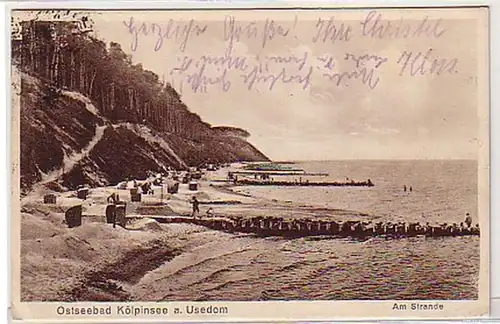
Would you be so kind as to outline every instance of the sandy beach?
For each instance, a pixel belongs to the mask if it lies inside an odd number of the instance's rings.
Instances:
[[[289,218],[318,217],[335,219],[352,218],[366,219],[368,215],[345,211],[319,208],[271,199],[257,198],[235,192],[220,180],[227,171],[220,170],[216,172],[210,172],[199,181],[199,191],[190,191],[187,184],[181,184],[177,194],[167,194],[165,189],[162,198],[161,187],[154,187],[154,195],[143,195],[142,202],[131,202],[128,190],[111,187],[90,189],[89,196],[84,201],[75,197],[75,192],[57,193],[57,204],[43,204],[43,194],[49,192],[40,186],[22,199],[21,228],[21,275],[23,300],[32,301],[64,300],[69,301],[96,300],[157,300],[169,295],[166,291],[157,292],[151,289],[158,268],[164,268],[160,271],[164,277],[166,267],[173,275],[207,259],[217,257],[212,253],[223,254],[240,253],[245,250],[245,244],[224,244],[235,235],[215,231],[199,226],[188,224],[160,224],[152,219],[131,219],[126,229],[119,226],[115,228],[105,220],[106,198],[112,193],[117,193],[127,204],[127,215],[189,215],[191,211],[190,199],[195,195],[201,202],[200,212],[201,216],[211,207],[215,216],[231,216],[235,215],[247,217],[278,215]],[[64,221],[64,211],[76,204],[83,204],[82,227],[68,228]],[[218,203],[208,205],[203,202]]]
[[[413,296],[420,290],[437,298],[473,298],[477,289],[476,269],[473,265],[477,257],[478,237],[425,238],[420,237],[389,240],[377,237],[359,241],[347,238],[305,237],[301,238],[259,237],[251,233],[232,233],[211,229],[200,225],[177,223],[160,223],[148,217],[161,216],[191,216],[191,200],[194,195],[200,202],[200,217],[209,217],[206,213],[210,208],[213,217],[243,217],[272,216],[277,218],[340,221],[393,221],[390,216],[306,204],[289,200],[277,200],[274,195],[258,196],[249,194],[250,189],[224,182],[228,169],[207,172],[198,181],[198,190],[189,190],[188,184],[180,184],[178,194],[168,194],[166,189],[155,185],[153,194],[143,194],[141,202],[131,202],[129,190],[115,187],[91,188],[86,200],[77,199],[74,190],[57,194],[57,204],[43,204],[43,195],[48,192],[40,185],[22,200],[21,231],[21,264],[22,300],[29,301],[123,301],[216,300],[323,299],[387,299]],[[107,203],[106,198],[113,193],[118,194],[121,200],[126,201],[128,222],[126,229],[106,223],[105,210]],[[65,210],[77,204],[83,205],[82,226],[69,229],[63,222]],[[321,289],[327,280],[336,282],[328,289]],[[410,261],[419,264],[418,268],[409,268]],[[410,290],[407,284],[411,278],[413,285]],[[451,258],[449,252],[450,246],[454,246]],[[440,285],[428,286],[437,280]]]

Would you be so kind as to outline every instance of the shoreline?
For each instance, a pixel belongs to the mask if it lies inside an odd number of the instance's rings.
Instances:
[[[146,195],[141,203],[134,203],[130,201],[126,190],[119,190],[111,187],[91,188],[89,197],[85,201],[75,198],[73,192],[56,193],[59,199],[55,205],[43,204],[43,191],[38,188],[22,199],[21,227],[21,288],[23,301],[79,301],[90,300],[101,301],[134,300],[134,293],[128,290],[150,272],[166,264],[174,258],[198,247],[217,231],[199,225],[185,224],[160,224],[152,219],[135,220],[125,229],[105,223],[105,197],[113,192],[118,192],[127,202],[127,214],[149,214],[159,199],[157,189],[153,198]],[[208,208],[212,208],[215,214],[227,216],[235,215],[247,218],[271,214],[279,214],[300,218],[330,217],[337,219],[353,216],[364,218],[369,215],[349,211],[324,208],[237,193],[230,185],[216,185],[208,179],[200,180],[200,190],[192,192],[182,185],[178,194],[171,195],[165,194],[164,203],[157,213],[163,213],[168,210],[177,215],[189,214],[191,210],[188,200],[192,196],[196,196],[200,199],[202,212]],[[80,227],[70,228],[63,224],[64,210],[75,204],[82,204],[84,210],[82,219],[83,223]],[[51,262],[41,262],[40,257]],[[237,237],[246,234],[230,234]]]
[[[186,271],[200,263],[236,255],[249,253],[253,259],[259,256],[244,246],[261,246],[266,251],[268,242],[282,242],[290,245],[293,240],[276,237],[262,238],[249,233],[228,233],[193,224],[161,224],[151,219],[132,219],[126,229],[106,223],[105,217],[106,197],[113,193],[119,193],[120,197],[127,202],[127,215],[191,215],[190,198],[195,196],[200,200],[201,215],[211,208],[214,216],[250,218],[271,216],[289,219],[341,221],[346,220],[372,221],[381,219],[377,216],[355,211],[318,206],[287,200],[278,200],[273,197],[253,195],[238,191],[237,187],[216,182],[216,173],[210,176],[199,180],[199,190],[190,191],[187,184],[181,184],[177,194],[167,194],[165,189],[162,200],[159,187],[155,187],[153,195],[143,195],[141,203],[131,202],[128,190],[111,187],[91,188],[87,200],[76,199],[73,191],[58,194],[57,204],[43,204],[43,191],[38,190],[22,200],[21,232],[21,295],[23,301],[130,301],[179,299],[192,300],[189,296],[198,296],[198,292],[191,289],[203,282],[209,286],[208,291],[217,287],[218,276],[208,274],[206,280]],[[83,224],[75,228],[68,228],[62,223],[65,208],[77,204],[83,205]],[[186,274],[188,281],[185,287],[165,280],[169,277]],[[343,239],[322,241],[332,245],[345,244]],[[321,242],[321,237],[297,239],[312,242]],[[204,299],[213,299],[209,292],[205,292]],[[236,261],[232,267],[237,267],[242,261]],[[163,286],[155,288],[160,281]],[[188,283],[191,276],[194,282]],[[177,293],[169,291],[173,288]]]

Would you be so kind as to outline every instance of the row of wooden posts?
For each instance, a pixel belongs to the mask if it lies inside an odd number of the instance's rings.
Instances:
[[[381,222],[346,221],[342,222],[314,220],[285,220],[281,218],[263,217],[257,217],[248,219],[238,218],[205,218],[173,217],[167,221],[173,223],[190,223],[207,227],[216,230],[231,232],[252,233],[263,236],[302,237],[324,235],[332,236],[361,238],[381,236],[402,237],[428,236],[433,237],[460,236],[480,236],[479,226],[470,227],[454,224],[443,224],[436,226],[427,224],[398,222],[400,223]],[[126,203],[106,205],[106,222],[114,226],[118,225],[126,229]],[[81,226],[82,222],[82,205],[78,205],[66,210],[66,222],[70,228]]]
[[[297,220],[286,220],[282,218],[264,217],[244,218],[240,217],[220,218],[211,218],[172,217],[159,219],[160,222],[190,223],[207,227],[212,229],[230,232],[253,233],[264,236],[285,236],[298,237],[324,235],[347,237],[373,237],[377,236],[410,237],[422,235],[434,237],[457,236],[480,236],[479,225],[469,226],[459,223],[435,225],[423,224],[416,222],[411,223],[399,222],[395,223],[389,222],[342,221],[341,222],[305,219]],[[126,202],[118,202],[106,206],[106,222],[114,226],[118,225],[126,229]],[[81,226],[82,222],[82,205],[77,205],[68,209],[65,214],[65,220],[69,228]],[[55,195],[51,194],[44,197],[45,203],[55,203]]]
[[[297,220],[285,220],[281,218],[265,217],[257,217],[248,219],[232,217],[234,218],[204,218],[192,219],[191,223],[208,227],[212,229],[230,232],[253,233],[263,236],[279,236],[300,237],[325,235],[332,236],[361,238],[381,236],[402,237],[428,236],[433,237],[460,236],[480,236],[479,225],[469,227],[463,224],[445,224],[437,225],[421,224],[417,222],[412,223],[398,222],[399,223],[385,222],[343,221],[338,222],[334,221],[310,220],[305,219]]]

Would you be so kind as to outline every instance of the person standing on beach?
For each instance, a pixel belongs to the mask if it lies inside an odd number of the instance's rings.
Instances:
[[[195,218],[197,213],[198,215],[199,211],[199,202],[195,196],[192,199],[191,204],[192,202],[192,213],[191,217]]]
[[[472,219],[469,213],[467,213],[466,216],[465,221],[465,225],[466,223],[467,228],[470,228],[472,224]]]

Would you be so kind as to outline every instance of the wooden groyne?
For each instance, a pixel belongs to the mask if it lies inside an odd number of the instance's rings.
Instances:
[[[329,186],[344,187],[348,186],[363,187],[373,187],[374,185],[370,179],[366,181],[360,181],[338,182],[323,182],[301,181],[262,181],[254,180],[243,179],[235,181],[235,184],[239,185],[256,186],[309,186],[324,187]]]
[[[265,217],[258,217],[247,219],[234,217],[230,218],[213,217],[205,218],[195,218],[183,216],[152,216],[130,215],[126,218],[152,218],[161,223],[188,223],[203,226],[211,229],[233,233],[252,233],[261,236],[277,236],[294,238],[316,236],[346,237],[357,238],[384,237],[399,238],[423,236],[432,237],[471,236],[480,236],[479,226],[468,227],[463,224],[448,224],[434,225],[415,223],[407,223],[401,222],[395,223],[352,221],[337,222],[333,221],[307,220],[286,220],[281,218]]]
[[[285,176],[329,176],[329,173],[321,172],[307,172],[303,170],[239,170],[229,172],[235,175],[264,175]]]

